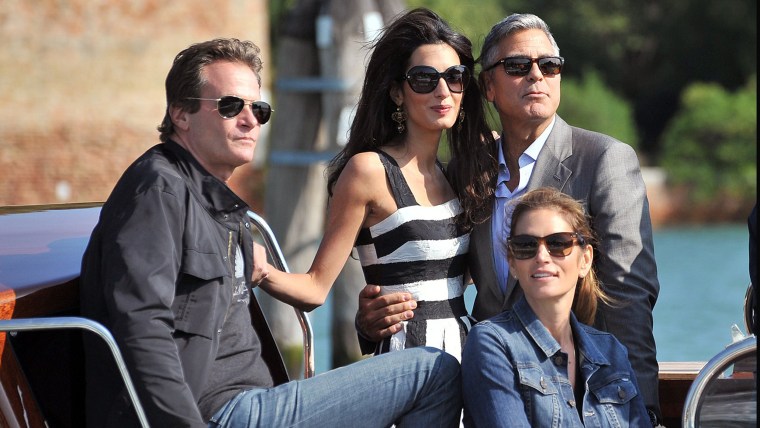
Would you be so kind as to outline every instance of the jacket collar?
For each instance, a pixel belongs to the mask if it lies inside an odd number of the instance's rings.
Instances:
[[[165,154],[172,158],[177,169],[185,181],[189,189],[194,195],[201,205],[214,215],[223,215],[248,209],[247,204],[239,197],[223,182],[208,172],[191,153],[174,141],[169,140],[159,146]]]
[[[548,330],[540,321],[523,295],[515,304],[513,310],[519,320],[523,325],[528,334],[545,355],[547,359],[552,357],[561,349],[560,345],[551,335]],[[570,315],[571,327],[573,331],[578,348],[587,362],[600,366],[610,365],[610,362],[598,348],[589,335],[586,330],[586,326],[582,324],[576,319],[575,315],[571,311]]]

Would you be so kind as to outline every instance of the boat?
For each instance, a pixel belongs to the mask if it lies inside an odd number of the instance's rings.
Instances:
[[[107,328],[96,322],[82,317],[79,312],[78,281],[83,253],[100,212],[101,203],[64,204],[0,207],[0,427],[84,427],[84,367],[83,334],[94,334],[107,343],[143,426],[148,425],[117,345]],[[749,335],[737,334],[736,341],[708,362],[660,362],[659,389],[664,427],[727,426],[756,426],[756,339],[750,328],[754,307],[747,292],[745,318]],[[266,222],[252,211],[249,215],[277,268],[287,271],[288,268],[275,237]],[[303,333],[304,362],[303,377],[314,376],[313,334],[308,315],[293,308]],[[275,344],[273,354],[266,358],[268,364],[277,366],[278,383],[290,379]],[[260,322],[268,329],[265,319]]]
[[[0,427],[84,427],[84,361],[83,334],[94,334],[108,345],[142,427],[149,426],[117,344],[107,328],[96,322],[80,316],[79,309],[79,279],[82,257],[100,213],[101,203],[79,203],[51,205],[0,207]],[[276,384],[287,382],[290,378],[259,305],[251,305],[253,325],[259,332],[264,351],[262,357],[270,368]],[[248,212],[252,224],[256,226],[277,267],[283,271],[288,269],[278,245],[268,225],[256,213]],[[314,376],[312,327],[306,314],[294,308],[304,336],[304,377]]]

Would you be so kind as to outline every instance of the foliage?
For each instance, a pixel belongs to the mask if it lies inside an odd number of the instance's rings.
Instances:
[[[483,39],[493,24],[512,13],[533,13],[543,18],[549,25],[567,62],[562,74],[567,78],[580,79],[589,69],[597,70],[602,81],[631,104],[639,139],[639,148],[655,160],[659,154],[663,129],[676,112],[682,89],[694,82],[715,82],[730,90],[740,87],[757,69],[757,0],[727,0],[716,2],[707,0],[673,1],[586,0],[577,2],[552,0],[406,0],[407,8],[423,6],[434,10],[471,39],[477,57],[480,53]],[[273,34],[272,41],[276,44],[278,19],[297,0],[269,1]]]
[[[732,90],[741,86],[757,70],[757,0],[729,0],[718,2],[695,0],[686,2],[670,1],[586,0],[582,2],[562,2],[546,0],[534,2],[533,12],[545,19],[550,26],[567,60],[565,75],[574,77],[589,67],[600,71],[604,81],[633,104],[636,123],[640,132],[642,148],[652,156],[659,155],[661,132],[676,111],[682,90],[694,81],[713,82]],[[505,0],[502,4],[513,3]]]
[[[588,71],[580,80],[568,78],[562,79],[562,96],[558,114],[565,120],[572,125],[599,132],[612,136],[634,147],[637,146],[638,139],[631,106],[627,102],[607,87],[601,79],[598,72]]]
[[[429,6],[470,36],[479,51],[482,40],[493,24],[511,13],[535,13],[548,23],[566,60],[565,77],[579,78],[589,69],[598,70],[604,83],[631,103],[642,150],[654,158],[659,154],[661,134],[668,121],[676,112],[681,91],[694,81],[715,82],[731,90],[738,88],[757,70],[757,0],[728,0],[717,2],[707,0],[673,1],[586,0],[575,2],[556,0],[483,0],[473,1],[451,0],[408,0],[409,6]]]
[[[469,38],[473,44],[473,52],[477,59],[479,55],[483,40],[489,29],[501,18],[506,16],[502,7],[497,0],[461,0],[457,1],[447,0],[407,0],[407,8],[426,7],[436,12],[454,28]]]
[[[570,124],[610,135],[635,147],[638,145],[638,135],[633,116],[633,110],[629,103],[605,84],[600,73],[589,67],[582,72],[577,65],[574,73],[564,78],[562,84],[562,101],[558,113]],[[475,56],[479,55],[483,39],[491,26],[513,11],[521,11],[539,13],[533,3],[512,1],[509,9],[502,2],[485,0],[474,0],[458,1],[454,6],[450,0],[408,0],[408,8],[423,6],[436,11],[454,27],[471,38],[474,45]],[[595,27],[599,33],[609,34],[619,31],[623,20],[619,15],[609,20],[607,16],[595,16],[593,8],[579,7],[584,14],[591,15],[588,19],[598,19],[602,21],[600,25]],[[492,110],[489,120],[493,127],[498,130],[498,117]],[[599,27],[609,27],[604,30]]]
[[[681,108],[664,133],[661,164],[674,184],[684,184],[690,189],[694,202],[702,202],[718,196],[748,200],[756,199],[757,185],[757,104],[756,76],[753,76],[745,87],[733,93],[727,91],[713,83],[694,83],[685,90],[681,100]]]
[[[696,0],[686,2],[653,0],[634,2],[626,0],[586,0],[579,2],[547,0],[406,0],[407,8],[430,7],[472,40],[475,55],[479,57],[483,39],[493,25],[511,13],[535,13],[548,23],[566,60],[563,76],[563,98],[559,112],[569,123],[609,134],[638,148],[639,152],[654,164],[667,164],[674,181],[696,185],[701,199],[723,187],[736,194],[756,189],[755,180],[756,90],[747,88],[733,95],[727,93],[742,87],[757,70],[757,0],[727,0],[719,2]],[[277,20],[296,0],[270,1],[273,29]],[[719,147],[710,147],[709,141],[721,141]],[[689,160],[679,164],[679,156]],[[744,146],[734,147],[740,140]]]

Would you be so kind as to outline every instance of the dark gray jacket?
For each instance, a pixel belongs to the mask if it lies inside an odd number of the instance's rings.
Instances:
[[[151,148],[128,168],[105,203],[83,259],[81,281],[81,301],[82,315],[100,322],[110,329],[118,343],[149,420],[152,426],[206,426],[196,406],[219,345],[219,337],[231,296],[233,272],[231,263],[234,249],[239,243],[245,260],[252,260],[252,236],[246,214],[248,206],[222,182],[205,171],[189,153],[176,143],[170,141]],[[113,365],[105,347],[85,337],[87,376],[87,425],[93,427],[134,426],[136,420],[127,399],[126,391]],[[287,380],[281,359],[254,297],[251,298],[251,314],[272,376],[277,383]],[[250,279],[252,266],[246,262],[245,275]]]

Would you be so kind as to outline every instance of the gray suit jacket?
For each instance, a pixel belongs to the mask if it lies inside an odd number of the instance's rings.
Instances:
[[[547,186],[554,187],[582,202],[586,211],[592,217],[592,226],[600,241],[595,253],[595,266],[604,290],[619,303],[616,307],[600,306],[594,327],[614,334],[627,348],[647,407],[659,413],[658,386],[658,368],[653,330],[652,311],[659,292],[648,201],[636,153],[631,147],[605,135],[570,126],[558,116],[554,127],[538,157],[526,190]],[[522,293],[512,277],[507,284],[507,291],[504,295],[497,283],[493,255],[490,219],[475,226],[472,232],[469,254],[469,266],[477,291],[473,314],[476,319],[483,320],[510,308]]]

